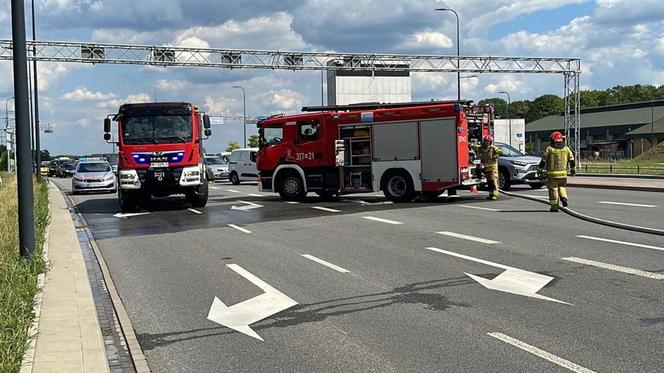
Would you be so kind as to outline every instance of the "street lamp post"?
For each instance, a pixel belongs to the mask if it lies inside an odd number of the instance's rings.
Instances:
[[[5,137],[6,135],[8,140],[9,138],[8,134],[9,132],[9,128],[8,103],[9,101],[14,99],[14,97],[10,97],[5,100],[5,119],[6,123],[5,130]],[[7,143],[7,172],[11,172],[11,168],[10,167],[11,163],[10,158],[10,150],[12,150],[13,146],[13,141],[10,148],[10,146],[9,140]]]
[[[247,118],[246,113],[246,92],[243,86],[235,85],[231,87],[233,88],[237,88],[242,90],[243,94],[243,133],[244,133],[243,137],[243,141],[244,147],[247,147],[246,128],[246,122]]]
[[[510,111],[511,99],[509,93],[506,91],[502,91],[498,93],[506,94],[508,99],[507,110],[508,121],[509,133],[509,145],[512,146],[512,125]]]
[[[35,157],[34,155],[35,163],[35,174],[38,180],[41,177],[40,172],[41,157],[40,150],[40,132],[39,128],[40,124],[38,97],[38,83],[37,68],[36,49],[36,45],[33,44],[33,48],[32,52],[34,57],[33,64],[33,77],[34,91],[33,95],[34,101],[34,143]],[[35,7],[34,0],[31,1],[32,13],[32,35],[33,41],[36,41]]]
[[[460,55],[460,26],[459,17],[456,11],[450,8],[436,8],[435,11],[450,11],[455,14],[456,20],[456,31],[457,57],[461,56]],[[457,98],[460,102],[460,73],[461,72],[457,71],[457,88],[458,94]],[[457,69],[460,68],[460,61],[461,60],[457,59]]]

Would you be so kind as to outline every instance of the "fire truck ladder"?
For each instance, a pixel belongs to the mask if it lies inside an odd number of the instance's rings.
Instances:
[[[568,143],[572,145],[575,153],[579,153],[580,109],[579,89],[581,68],[580,58],[532,57],[459,56],[350,53],[306,52],[179,47],[173,46],[154,46],[83,42],[41,41],[26,41],[28,50],[35,48],[36,54],[28,54],[28,59],[49,62],[66,62],[100,64],[125,64],[159,66],[213,67],[235,69],[329,70],[364,71],[454,72],[471,73],[507,73],[560,74],[564,75],[565,129]],[[12,40],[0,40],[0,60],[13,60]]]

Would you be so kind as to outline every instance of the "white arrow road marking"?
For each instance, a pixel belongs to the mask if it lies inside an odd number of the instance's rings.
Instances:
[[[114,217],[126,219],[130,217],[145,215],[150,214],[150,212],[142,212],[140,213],[117,213],[113,215]]]
[[[599,204],[617,205],[624,206],[639,207],[650,208],[654,208],[658,206],[656,205],[643,204],[627,203],[619,202],[603,201],[598,201]]]
[[[231,306],[225,305],[219,298],[215,297],[209,312],[207,319],[262,341],[263,340],[249,325],[294,306],[298,303],[286,295],[282,293],[243,268],[236,264],[227,264],[228,267],[263,290],[264,293],[255,297],[236,304]]]
[[[299,204],[299,202],[295,201],[285,201],[285,203],[290,204]]]
[[[267,197],[267,195],[252,193],[246,195],[249,195],[247,196],[258,197]]]
[[[241,206],[241,207],[233,205],[230,209],[235,210],[245,211],[265,207],[262,205],[256,204],[251,202],[243,201],[238,200],[237,202],[246,204],[246,206]]]
[[[331,263],[308,254],[302,254],[302,256],[308,259],[318,263],[334,270],[343,273],[349,273],[350,271]]]
[[[187,210],[196,214],[202,214],[202,212],[192,208],[188,208]]]
[[[500,212],[502,210],[496,209],[483,207],[475,206],[464,205],[461,205],[459,206],[465,208],[470,209],[474,209],[486,211],[496,212]]]
[[[439,234],[457,238],[462,239],[478,242],[488,244],[496,244],[500,243],[499,241],[495,241],[477,237],[462,234],[451,232],[445,231],[441,231],[443,232],[436,232]]]
[[[252,233],[251,231],[242,227],[238,226],[234,224],[228,224],[228,226],[235,229],[247,234]]]
[[[370,216],[363,216],[362,218],[369,220],[385,223],[395,225],[404,224],[401,222],[395,221],[381,218]]]
[[[432,247],[428,247],[427,250],[433,251],[491,266],[506,270],[491,280],[468,273],[465,274],[483,286],[490,289],[555,302],[571,305],[572,304],[545,296],[536,293],[555,278],[552,277],[516,268],[461,254]]]
[[[342,199],[341,201],[345,202],[349,202],[363,205],[367,206],[384,205],[392,204],[395,202],[389,201],[369,202],[363,200],[351,199]]]
[[[221,188],[213,186],[210,186],[211,189],[216,189],[217,190],[221,189]]]
[[[606,263],[575,257],[566,257],[560,259],[564,260],[574,262],[582,264],[615,271],[639,276],[659,280],[664,280],[664,274],[660,274],[627,267]]]
[[[242,193],[236,190],[230,189],[226,190],[229,192],[236,193]]]
[[[486,334],[521,349],[560,366],[574,372],[581,373],[596,373],[591,370],[574,363],[533,346],[499,332],[495,332]]]
[[[664,251],[663,247],[652,246],[650,245],[640,244],[628,242],[615,240],[596,237],[583,235],[578,235],[575,237],[582,238],[592,240],[612,243],[625,245],[644,248],[655,250]]]
[[[340,210],[329,208],[318,206],[314,206],[310,207],[313,209],[317,209],[317,210],[329,212],[336,213],[340,212]]]

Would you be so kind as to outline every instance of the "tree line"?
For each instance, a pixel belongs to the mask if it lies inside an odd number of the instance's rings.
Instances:
[[[479,104],[488,104],[493,106],[497,117],[502,118],[525,118],[527,123],[552,115],[560,115],[564,110],[564,101],[562,97],[551,94],[546,94],[532,100],[525,100],[513,101],[509,106],[509,116],[507,102],[503,98],[497,97],[489,98],[479,101]],[[651,85],[634,85],[630,86],[617,86],[604,90],[584,90],[580,91],[580,107],[584,108],[658,100],[664,99],[664,85],[657,86]]]

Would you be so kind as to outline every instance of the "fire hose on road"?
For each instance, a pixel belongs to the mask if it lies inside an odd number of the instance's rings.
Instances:
[[[582,214],[571,209],[561,206],[560,209],[569,215],[570,215],[579,219],[598,224],[620,229],[628,230],[636,232],[651,234],[660,236],[664,236],[664,230],[654,228],[644,227],[622,223],[611,221]],[[512,197],[525,199],[549,205],[548,201],[535,197],[508,192],[500,190],[501,193]]]

